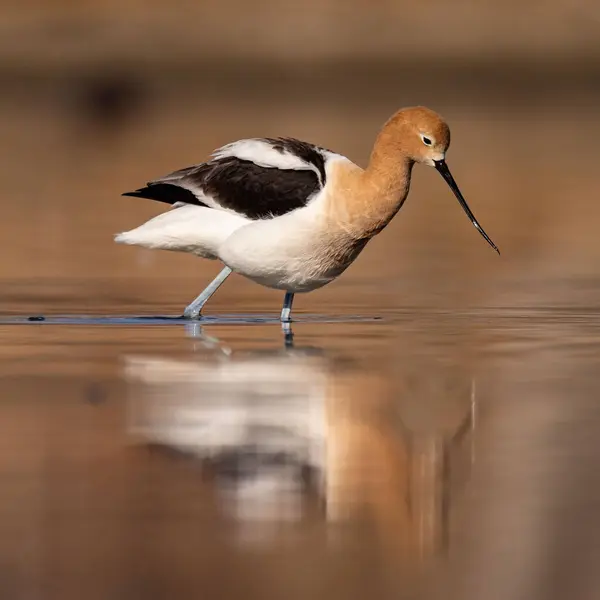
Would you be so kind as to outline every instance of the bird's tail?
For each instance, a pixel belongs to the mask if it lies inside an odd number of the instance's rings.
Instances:
[[[115,235],[115,242],[122,244],[134,245],[152,249],[159,249],[191,253],[206,258],[217,258],[220,245],[238,228],[248,223],[248,219],[223,211],[207,208],[186,205],[161,214],[132,230]]]

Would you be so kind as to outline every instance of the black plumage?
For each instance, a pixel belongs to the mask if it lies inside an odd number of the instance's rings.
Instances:
[[[145,188],[124,195],[142,197],[172,204],[181,203],[209,206],[201,197],[210,198],[222,208],[232,210],[251,219],[279,216],[304,206],[326,184],[325,157],[318,147],[290,138],[266,138],[261,140],[271,145],[273,149],[282,153],[291,153],[317,169],[287,169],[260,166],[251,161],[225,155],[202,164],[182,169],[147,184]]]
[[[149,184],[145,187],[132,192],[123,193],[123,196],[128,196],[146,198],[170,204],[180,203],[193,204],[200,206],[208,206],[202,202],[190,191],[178,185],[162,183]]]
[[[265,142],[270,143],[273,149],[282,153],[288,152],[298,157],[307,163],[314,165],[319,172],[322,184],[325,185],[326,176],[325,165],[325,158],[323,152],[327,150],[294,138],[263,138]]]

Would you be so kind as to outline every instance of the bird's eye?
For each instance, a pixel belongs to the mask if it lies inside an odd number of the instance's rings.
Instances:
[[[432,140],[429,138],[425,136],[421,136],[421,138],[423,142],[426,146],[431,146],[432,144]]]

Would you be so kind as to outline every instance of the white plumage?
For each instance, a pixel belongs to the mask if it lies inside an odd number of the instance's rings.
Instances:
[[[272,142],[266,140],[256,139],[246,139],[230,143],[214,151],[212,157],[217,160],[229,157],[237,158],[241,160],[250,161],[259,166],[287,170],[314,170],[319,176],[319,172],[313,164],[307,162],[291,152],[286,150],[280,152],[274,149]]]
[[[116,235],[114,240],[118,243],[140,246],[151,249],[159,249],[191,253],[197,256],[210,259],[218,259],[221,246],[236,230],[251,222],[249,219],[227,211],[185,204],[178,204],[170,211],[160,214],[142,225],[133,230]]]

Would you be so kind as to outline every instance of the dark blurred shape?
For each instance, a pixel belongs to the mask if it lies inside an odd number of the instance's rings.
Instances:
[[[100,130],[113,131],[121,127],[136,116],[144,105],[147,95],[147,91],[144,86],[132,73],[104,72],[87,73],[71,82],[70,93],[76,116]]]
[[[107,394],[105,389],[102,384],[98,383],[91,383],[87,388],[85,392],[85,401],[92,405],[97,405],[102,403],[106,400]]]
[[[302,465],[299,465],[293,455],[288,456],[282,452],[264,453],[257,445],[253,447],[241,447],[232,451],[224,452],[207,460],[206,466],[211,469],[214,475],[219,478],[225,480],[229,480],[233,482],[257,476],[261,469],[290,465],[301,470]]]

